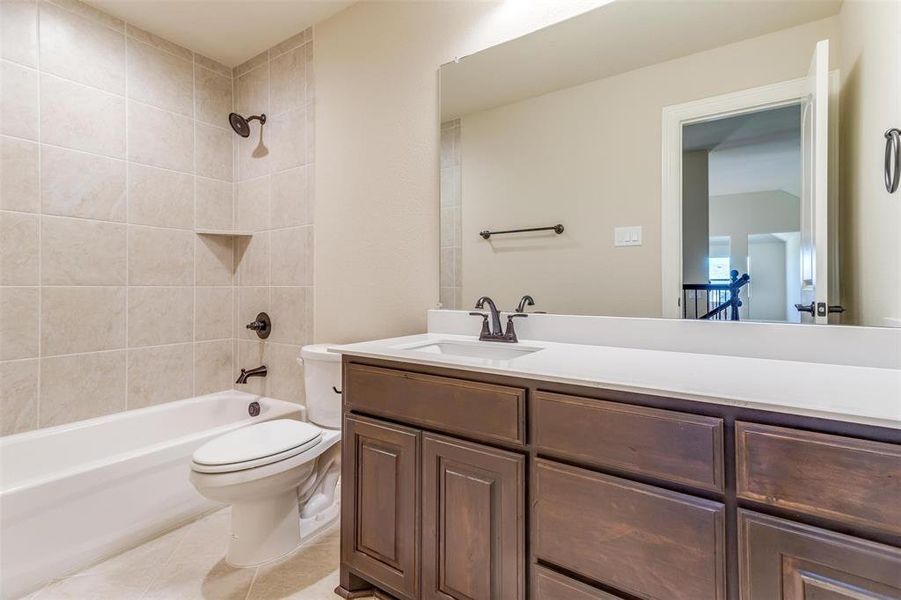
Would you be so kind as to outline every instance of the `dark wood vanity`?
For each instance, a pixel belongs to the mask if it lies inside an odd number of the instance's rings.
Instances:
[[[901,599],[901,434],[899,430],[694,401],[393,362],[345,355],[341,560],[341,597],[350,598],[371,594],[404,599],[593,600],[626,599],[685,600],[852,600]]]

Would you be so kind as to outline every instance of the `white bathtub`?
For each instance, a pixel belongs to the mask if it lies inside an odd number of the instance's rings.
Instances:
[[[251,423],[278,418],[302,418],[302,406],[236,391],[228,391],[0,438],[0,597],[6,599],[21,596],[60,576],[127,549],[216,506],[198,494],[189,481],[189,461],[195,449],[213,437]],[[253,400],[261,403],[261,414],[250,418],[247,407]]]

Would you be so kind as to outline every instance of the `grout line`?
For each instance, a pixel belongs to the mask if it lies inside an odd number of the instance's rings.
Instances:
[[[35,7],[36,47],[36,61],[38,77],[38,90],[37,99],[38,121],[38,209],[38,278],[37,285],[39,286],[38,299],[38,352],[37,395],[35,411],[35,429],[39,429],[41,425],[42,373],[44,346],[43,341],[43,262],[42,242],[43,218],[43,153],[40,142],[42,138],[41,117],[42,78],[40,76],[41,61],[40,42],[40,27],[42,7],[40,3],[36,3]]]
[[[129,228],[126,224],[125,233],[125,282],[125,341],[126,351],[124,367],[125,371],[124,378],[125,383],[124,394],[124,410],[128,411],[129,403],[129,371],[128,364],[130,356],[130,352],[128,348],[129,325],[130,286],[131,280],[129,243],[130,233]],[[128,161],[129,153],[129,109],[128,105],[129,79],[129,49],[126,37],[124,61],[125,65],[125,76],[124,86],[126,99],[124,136],[126,161],[125,166],[125,222],[128,223],[130,219],[130,170]],[[124,26],[127,32],[127,22]]]

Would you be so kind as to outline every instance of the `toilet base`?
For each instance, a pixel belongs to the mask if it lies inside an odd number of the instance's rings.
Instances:
[[[279,509],[276,502],[282,502],[282,496],[270,506],[262,507],[259,502],[236,504],[231,507],[232,513],[231,534],[225,561],[231,566],[239,568],[256,567],[283,559],[299,550],[310,542],[314,542],[319,533],[338,521],[340,513],[340,496],[336,494],[334,503],[310,518],[300,518],[296,497],[293,493],[294,517],[289,514],[285,520],[280,519],[271,531],[266,527],[272,527],[271,520],[264,522],[259,520],[261,515],[267,512],[271,515],[276,514]],[[251,518],[246,517],[248,513],[254,514]],[[239,506],[244,506],[236,512]]]
[[[278,495],[249,502],[236,502],[231,505],[231,533],[225,560],[229,565],[240,568],[258,566],[281,558],[295,551],[301,545],[300,521],[296,490],[292,488]]]

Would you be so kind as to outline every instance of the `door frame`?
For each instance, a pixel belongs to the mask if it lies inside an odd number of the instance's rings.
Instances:
[[[664,107],[662,111],[661,224],[661,315],[665,318],[681,318],[682,273],[682,129],[684,125],[793,105],[802,102],[806,95],[806,76],[791,80]],[[829,181],[828,185],[830,226],[829,286],[831,298],[837,299],[838,281],[837,195],[838,173],[838,71],[832,70],[829,77]]]

